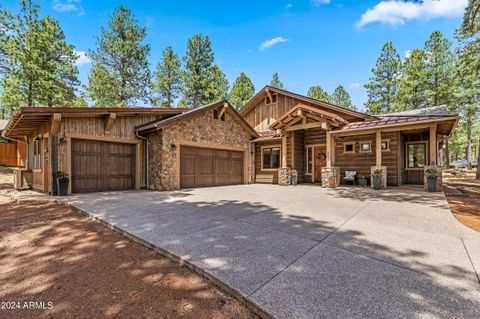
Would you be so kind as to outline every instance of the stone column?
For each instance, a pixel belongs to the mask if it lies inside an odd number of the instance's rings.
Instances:
[[[372,166],[371,169],[371,186],[373,189],[373,174],[376,169],[381,169],[382,171],[382,189],[386,189],[387,187],[387,167],[385,166]]]
[[[436,192],[442,192],[443,190],[443,168],[442,166],[432,165],[428,165],[424,167],[424,172],[428,169],[431,168],[435,169],[437,171],[436,186]],[[426,175],[424,174],[424,190],[428,192],[428,180]]]
[[[340,168],[338,167],[323,167],[322,170],[322,187],[327,188],[335,188],[339,186],[340,184]]]
[[[278,185],[281,185],[286,186],[291,185],[291,169],[288,167],[283,167],[278,169]]]

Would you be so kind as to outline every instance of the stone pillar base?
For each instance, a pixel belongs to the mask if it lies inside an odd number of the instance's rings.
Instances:
[[[374,185],[373,180],[373,174],[376,169],[381,169],[382,171],[382,189],[386,189],[387,187],[387,167],[385,166],[372,166],[371,169],[371,187],[373,188]]]
[[[338,167],[325,167],[321,169],[322,175],[322,187],[327,188],[335,188],[339,186],[340,184],[340,168]]]
[[[278,185],[281,185],[286,186],[291,185],[291,169],[288,167],[283,167],[278,169]]]
[[[436,192],[442,192],[443,190],[443,168],[442,166],[432,165],[428,165],[424,167],[424,171],[430,168],[436,169],[437,173],[436,184]],[[428,179],[426,175],[424,173],[424,190],[428,192]]]

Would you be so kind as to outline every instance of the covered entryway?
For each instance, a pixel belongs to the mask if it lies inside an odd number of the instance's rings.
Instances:
[[[243,152],[236,151],[217,149],[185,146],[181,146],[180,151],[180,188],[190,188],[216,186],[242,184],[244,181],[244,160]]]
[[[100,141],[80,140],[74,139],[72,142],[72,193],[118,190],[126,190],[135,188],[135,145],[131,144],[116,143]]]

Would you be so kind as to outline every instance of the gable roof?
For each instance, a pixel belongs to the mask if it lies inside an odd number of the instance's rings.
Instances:
[[[328,110],[342,113],[347,114],[353,117],[366,120],[370,119],[374,119],[377,117],[349,109],[325,102],[306,96],[282,89],[267,85],[261,90],[242,108],[239,112],[242,116],[246,114],[258,101],[264,94],[268,90],[280,94],[294,98],[304,102],[313,104],[316,106],[324,108]]]
[[[155,121],[137,126],[134,130],[138,132],[155,131],[163,128],[174,123],[187,119],[195,115],[210,111],[225,105],[227,106],[230,113],[233,117],[235,119],[250,133],[252,137],[258,137],[259,135],[231,105],[227,100],[222,100],[217,102],[189,110],[190,111],[166,119]]]

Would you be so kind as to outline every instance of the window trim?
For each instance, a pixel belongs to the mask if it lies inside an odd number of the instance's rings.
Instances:
[[[343,153],[346,154],[354,154],[356,153],[355,146],[356,146],[356,142],[343,142]],[[347,145],[352,145],[352,151],[347,151],[346,149]]]
[[[305,155],[305,160],[306,158],[305,165],[305,174],[303,175],[310,176],[313,174],[313,169],[314,163],[313,154],[314,146],[306,146]],[[308,152],[311,151],[311,170],[309,173],[308,168],[308,163],[309,159]]]
[[[42,162],[43,156],[43,142],[41,138],[37,138],[33,140],[33,162],[32,169],[37,170],[42,170],[43,168],[43,160]]]
[[[372,141],[370,140],[365,140],[363,141],[359,141],[359,153],[371,153],[372,151]],[[369,145],[369,149],[367,150],[363,150],[362,147],[363,144],[367,144]]]
[[[269,145],[261,146],[261,152],[260,150],[261,158],[261,171],[278,171],[278,169],[281,168],[282,153],[282,149],[281,144],[276,144],[274,145]],[[263,158],[264,160],[264,154],[263,150],[266,149],[272,149],[274,148],[278,148],[280,152],[279,155],[279,168],[268,168],[264,168],[264,163]]]
[[[384,152],[389,152],[391,151],[390,146],[390,139],[382,139],[381,143],[387,143],[387,148],[383,149],[383,148],[381,149],[383,153]]]

